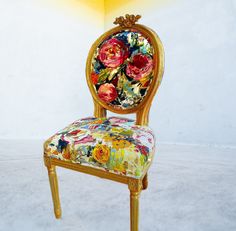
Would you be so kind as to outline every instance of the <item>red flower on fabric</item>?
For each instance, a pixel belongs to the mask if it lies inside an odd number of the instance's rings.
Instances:
[[[148,147],[147,147],[143,145],[137,145],[137,147],[141,153],[142,154],[146,156],[149,154],[149,150]]]
[[[107,67],[115,68],[122,64],[128,56],[129,55],[128,48],[123,42],[115,38],[110,38],[112,39],[107,40],[100,48],[98,57],[101,62]]]
[[[144,55],[140,53],[137,54],[132,57],[132,58],[131,62],[129,62],[126,69],[126,73],[127,75],[135,80],[139,80],[146,76],[150,74],[153,68],[153,61],[151,57],[147,55]]]
[[[118,95],[115,87],[113,84],[106,83],[102,85],[101,85],[98,90],[98,97],[103,101],[107,103],[109,103],[116,99]]]
[[[75,130],[68,133],[70,135],[74,136],[81,132],[81,130],[77,129],[79,130]]]
[[[98,82],[99,75],[94,72],[91,74],[91,79],[94,85],[96,85]]]

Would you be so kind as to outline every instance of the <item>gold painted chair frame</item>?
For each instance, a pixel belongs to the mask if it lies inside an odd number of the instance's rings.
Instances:
[[[164,52],[162,44],[159,38],[155,32],[149,28],[140,24],[134,24],[140,17],[138,14],[137,16],[131,15],[126,15],[126,18],[122,17],[116,18],[115,24],[119,24],[119,25],[105,33],[97,39],[91,48],[88,56],[86,68],[86,76],[88,85],[93,97],[94,105],[94,117],[106,117],[106,111],[108,110],[120,114],[136,113],[136,125],[148,125],[149,112],[153,98],[161,82],[164,69]],[[154,80],[145,98],[138,106],[131,109],[127,109],[123,110],[115,109],[100,100],[95,92],[91,82],[91,63],[93,52],[102,41],[110,35],[125,29],[131,29],[131,28],[139,31],[148,36],[150,39],[155,51],[154,56],[155,67],[154,70]],[[56,172],[56,166],[58,166],[69,169],[88,174],[125,184],[127,184],[130,191],[130,231],[138,231],[139,215],[139,198],[141,191],[148,187],[148,175],[147,171],[152,163],[149,164],[141,178],[137,179],[130,177],[108,172],[90,167],[63,161],[57,159],[51,158],[44,154],[44,163],[48,170],[48,172],[51,190],[54,208],[55,218],[61,218],[61,208],[59,196],[57,175]]]

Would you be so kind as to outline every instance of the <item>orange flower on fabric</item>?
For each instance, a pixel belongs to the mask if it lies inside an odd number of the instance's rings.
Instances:
[[[94,149],[92,153],[93,158],[100,163],[104,164],[105,163],[109,160],[110,155],[110,151],[109,147],[108,147],[105,145],[101,144],[97,144]]]
[[[91,74],[91,78],[94,85],[95,83],[95,86],[98,82],[99,75],[94,72]]]
[[[62,154],[63,158],[69,160],[71,156],[70,151],[70,146],[69,143],[63,151]]]
[[[104,119],[97,119],[95,120],[90,122],[90,124],[102,124],[104,121]]]

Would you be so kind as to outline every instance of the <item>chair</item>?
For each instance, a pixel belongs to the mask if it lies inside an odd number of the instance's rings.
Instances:
[[[56,218],[61,218],[61,209],[59,197],[57,176],[56,171],[56,166],[58,166],[122,183],[127,184],[130,191],[130,231],[138,231],[139,205],[139,200],[140,192],[148,187],[148,170],[152,162],[154,154],[155,144],[154,136],[152,131],[148,126],[148,120],[151,103],[162,78],[164,67],[164,51],[160,40],[154,31],[147,27],[136,23],[141,16],[139,15],[125,15],[125,17],[117,17],[114,23],[118,25],[100,36],[91,47],[87,60],[86,69],[87,82],[93,98],[94,104],[94,116],[80,119],[74,122],[51,137],[44,144],[44,162],[48,172],[55,214]],[[106,110],[120,114],[125,114],[136,113],[136,121],[122,117],[106,117]]]

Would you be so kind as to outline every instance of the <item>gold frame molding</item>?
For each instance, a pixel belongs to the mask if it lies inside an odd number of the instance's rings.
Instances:
[[[164,70],[164,52],[162,44],[156,33],[148,27],[135,23],[141,16],[127,15],[123,17],[116,18],[114,23],[120,25],[109,30],[99,37],[92,46],[89,52],[86,65],[86,79],[94,101],[94,117],[106,117],[106,111],[108,110],[120,114],[136,113],[136,124],[141,125],[148,125],[149,112],[153,98],[161,82]],[[154,77],[150,87],[143,101],[137,106],[131,109],[123,110],[115,109],[100,100],[97,95],[92,84],[90,76],[91,72],[91,63],[93,54],[98,45],[105,39],[111,35],[126,29],[133,29],[141,32],[150,39],[154,49],[154,56],[153,58],[155,63],[154,72]],[[61,208],[59,196],[58,183],[56,171],[56,166],[57,166],[88,174],[114,181],[125,184],[127,184],[130,191],[130,231],[138,231],[139,211],[139,198],[141,191],[147,188],[148,184],[148,170],[151,164],[151,161],[140,179],[139,177],[138,179],[109,172],[99,169],[64,161],[49,157],[45,152],[44,154],[44,163],[48,170],[49,179],[54,207],[54,213],[56,218],[61,218]]]

